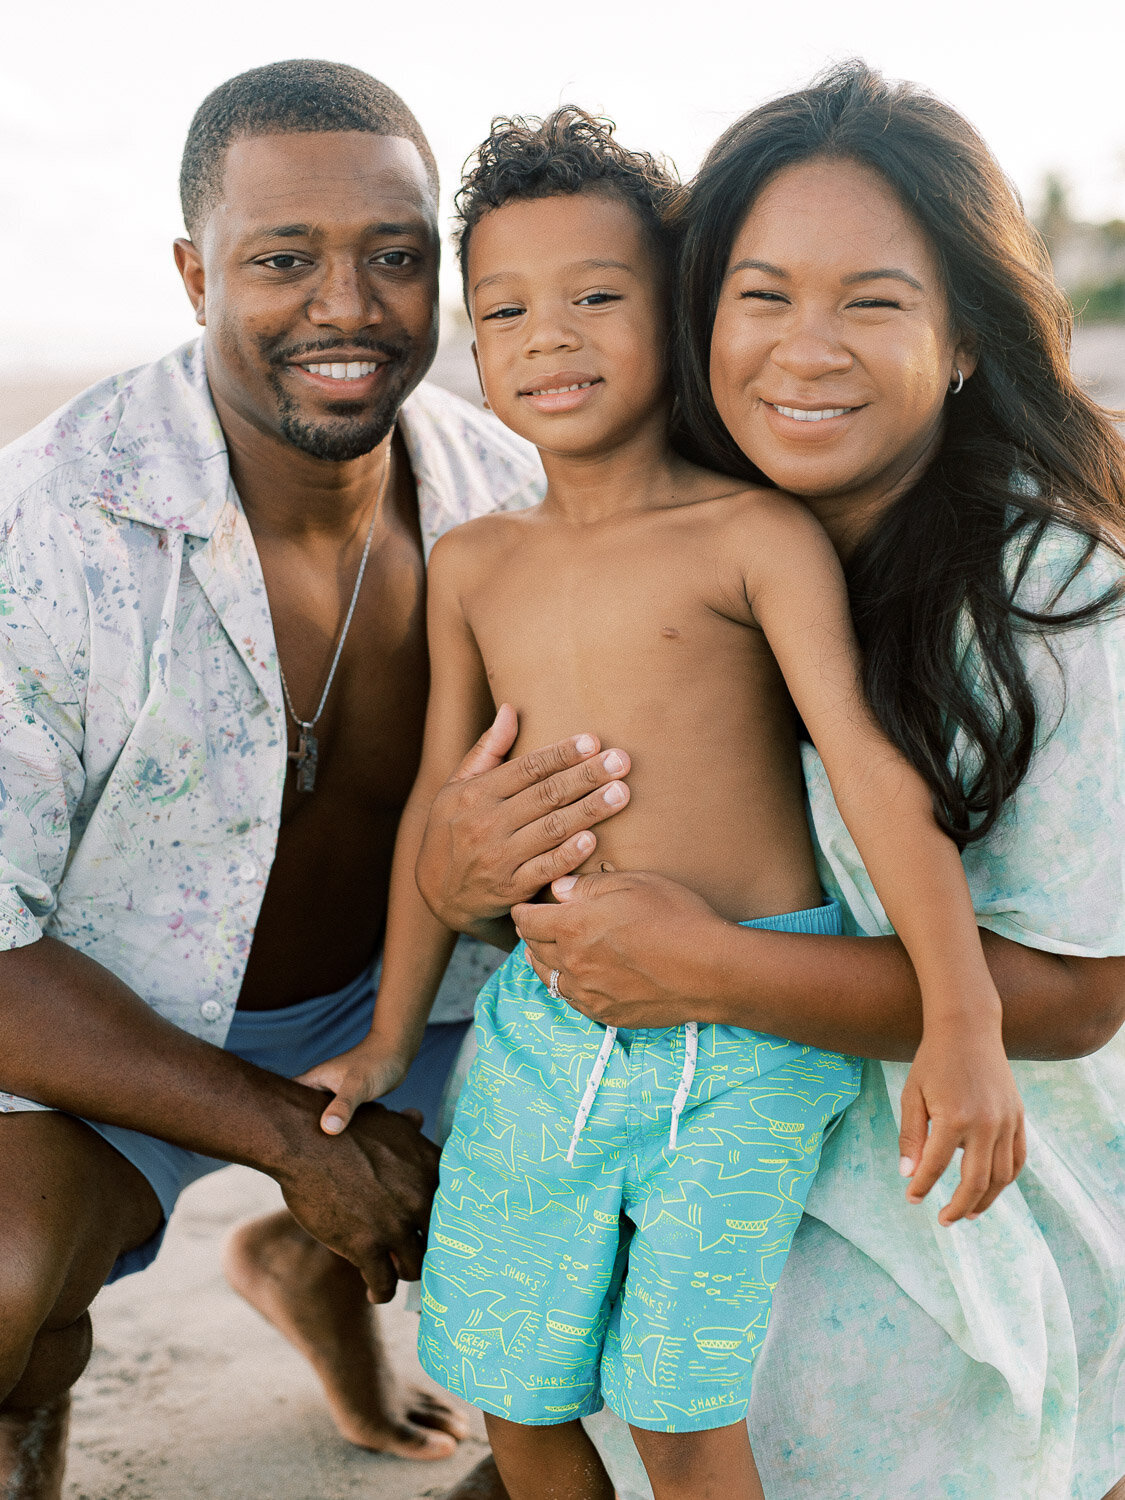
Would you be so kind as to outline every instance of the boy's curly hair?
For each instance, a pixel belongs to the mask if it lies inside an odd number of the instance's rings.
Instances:
[[[545,118],[496,117],[487,138],[467,161],[461,187],[456,196],[457,224],[455,240],[467,302],[467,259],[471,231],[485,214],[511,201],[554,197],[593,191],[616,197],[634,209],[661,263],[670,275],[675,246],[672,213],[681,189],[672,164],[645,152],[628,151],[614,136],[615,123],[572,105],[561,106]]]

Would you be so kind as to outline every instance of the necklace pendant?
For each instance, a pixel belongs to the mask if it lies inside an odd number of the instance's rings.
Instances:
[[[295,762],[296,774],[296,786],[298,791],[311,793],[314,789],[317,769],[318,743],[317,737],[303,727],[299,732],[297,749],[288,753],[288,758]]]

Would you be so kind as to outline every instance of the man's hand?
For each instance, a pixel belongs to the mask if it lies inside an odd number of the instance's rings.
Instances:
[[[572,872],[590,856],[597,842],[591,827],[620,811],[629,801],[628,787],[620,780],[630,769],[628,756],[620,750],[601,751],[593,735],[579,735],[505,762],[504,757],[515,742],[518,726],[514,710],[507,704],[433,801],[416,870],[419,889],[436,916],[453,930],[482,933],[487,924],[506,917],[513,903],[528,900],[554,879]]]
[[[273,1173],[295,1218],[309,1234],[358,1267],[368,1285],[371,1301],[386,1302],[393,1296],[398,1279],[415,1280],[420,1276],[431,1204],[437,1186],[439,1149],[420,1134],[418,1117],[401,1114],[376,1104],[365,1104],[357,1111],[348,1130],[333,1140],[322,1133],[317,1122],[323,1097],[310,1092],[306,1131],[284,1165]]]
[[[560,904],[519,904],[511,914],[537,975],[548,984],[552,970],[559,970],[558,989],[573,1007],[601,1024],[631,1027],[668,1026],[709,1019],[705,991],[706,956],[718,952],[729,926],[699,896],[674,881],[650,873],[611,871],[555,880],[551,889]]]

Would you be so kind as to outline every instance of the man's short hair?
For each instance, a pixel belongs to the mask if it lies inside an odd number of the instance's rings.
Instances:
[[[494,119],[490,134],[469,160],[456,201],[458,220],[456,238],[467,302],[467,258],[472,229],[485,214],[512,201],[571,195],[592,190],[617,198],[633,209],[664,268],[670,268],[674,250],[672,212],[680,191],[674,170],[668,163],[645,152],[628,151],[615,137],[613,121],[595,116],[576,106],[565,104],[542,120],[522,117]]]
[[[410,140],[419,151],[436,200],[438,189],[438,172],[432,151],[413,113],[393,90],[363,71],[347,65],[312,59],[293,59],[249,70],[221,84],[202,102],[189,127],[180,171],[180,195],[186,229],[194,241],[221,198],[225,155],[232,142],[243,137],[274,134],[358,131]]]

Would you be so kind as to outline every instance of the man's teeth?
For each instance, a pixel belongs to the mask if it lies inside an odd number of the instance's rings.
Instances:
[[[775,405],[774,409],[783,415],[802,421],[814,422],[843,415],[854,408],[847,407],[812,410],[806,410]]]
[[[352,361],[345,363],[333,363],[309,364],[304,366],[309,373],[338,380],[355,380],[376,372],[380,365],[376,362]]]
[[[527,393],[534,396],[564,393],[589,388],[597,382],[591,380],[583,382],[564,386],[537,389]]]

